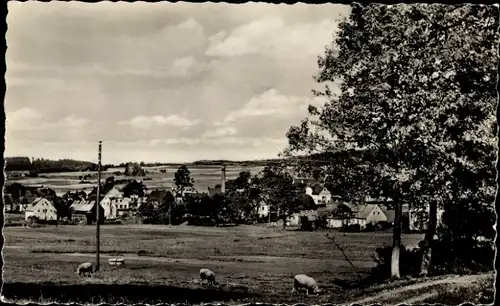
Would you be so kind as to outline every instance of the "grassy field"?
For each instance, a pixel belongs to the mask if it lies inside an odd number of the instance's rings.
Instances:
[[[65,172],[63,173],[52,173],[42,174],[43,177],[33,178],[10,178],[7,183],[12,182],[18,182],[28,186],[42,186],[53,189],[57,192],[63,193],[69,190],[91,189],[97,184],[97,172]],[[158,167],[145,167],[146,175],[145,177],[134,177],[118,176],[112,174],[116,171],[123,172],[124,169],[118,168],[109,169],[102,173],[102,182],[108,177],[114,176],[116,180],[125,179],[135,179],[142,180],[149,189],[173,186],[174,173],[177,171],[177,167],[169,166],[160,166]],[[191,176],[195,179],[194,187],[201,191],[205,190],[209,187],[213,187],[217,184],[220,184],[221,172],[221,166],[190,166]],[[235,179],[241,171],[250,171],[253,175],[262,170],[262,167],[248,167],[226,166],[226,179]],[[92,178],[84,180],[91,183],[80,183],[80,176],[91,174]],[[165,173],[159,172],[163,169],[167,171]],[[146,177],[151,178],[150,180],[144,180]]]
[[[376,247],[391,243],[391,233],[364,233],[334,234],[356,267],[357,274],[336,247],[320,232],[308,232],[286,231],[258,226],[244,226],[225,228],[194,227],[186,226],[172,227],[149,225],[134,225],[130,226],[106,225],[101,228],[101,271],[91,278],[77,277],[74,272],[78,264],[85,261],[95,262],[94,247],[95,228],[88,226],[68,226],[37,228],[4,228],[6,246],[3,251],[5,263],[3,295],[8,298],[48,301],[115,302],[133,303],[178,302],[189,303],[204,302],[250,302],[255,301],[278,302],[343,302],[351,293],[338,285],[366,273],[375,264],[372,259]],[[290,296],[293,274],[305,273],[315,278],[328,292],[323,296],[306,298],[299,295]],[[219,285],[215,288],[205,288],[198,280],[198,272],[204,266],[216,272]],[[125,265],[118,268],[108,265],[107,260],[118,255],[125,259]],[[404,235],[404,244],[411,244],[421,239],[421,235]],[[139,251],[146,255],[138,256]]]

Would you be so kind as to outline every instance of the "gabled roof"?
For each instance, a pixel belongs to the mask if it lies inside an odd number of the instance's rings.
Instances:
[[[34,200],[24,209],[27,211],[33,211],[36,205],[37,206],[39,204],[44,202],[49,204],[50,205],[54,208],[55,208],[54,204],[49,200],[45,198],[41,197],[38,197]]]
[[[148,197],[148,201],[156,201],[161,202],[168,193],[173,193],[169,190],[165,190],[167,189],[161,190],[157,189],[152,191],[151,192]]]
[[[123,193],[119,191],[116,187],[114,187],[108,191],[105,196],[105,197],[112,198],[121,198],[123,197]]]
[[[82,200],[84,201],[75,201],[69,208],[76,212],[90,212],[95,205],[97,203],[94,201],[86,201]]]
[[[395,216],[395,212],[394,210],[390,210],[383,208],[380,209],[383,211],[387,218],[387,222],[391,223],[394,222]]]

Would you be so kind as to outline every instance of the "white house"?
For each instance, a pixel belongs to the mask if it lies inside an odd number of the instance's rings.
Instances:
[[[30,217],[36,217],[40,220],[50,221],[51,220],[57,220],[57,210],[53,203],[49,200],[45,198],[38,197],[30,204],[26,207],[25,212],[25,220],[28,221]]]
[[[103,198],[100,202],[100,203],[104,210],[104,215],[106,219],[116,219],[118,214],[118,207],[120,207],[120,205],[124,206],[124,199],[122,192],[121,192],[116,188],[112,188]],[[129,203],[131,201],[129,200],[127,201],[125,201],[125,202]]]
[[[427,204],[422,207],[417,207],[419,208],[411,207],[408,211],[409,223],[409,227],[410,231],[415,231],[420,232],[426,230],[428,225],[428,216],[430,212],[430,206],[431,205]],[[437,226],[441,225],[442,219],[442,214],[444,213],[444,209],[438,206],[437,211]]]
[[[332,196],[329,190],[325,187],[321,187],[317,185],[312,187],[307,186],[305,189],[305,193],[310,196],[311,196],[314,201],[316,205],[326,204],[331,202],[332,198]]]
[[[258,209],[258,217],[261,218],[265,218],[269,217],[270,211],[270,205],[263,200],[260,200],[260,201],[257,207]]]
[[[309,222],[310,221],[314,221],[318,218],[318,214],[317,210],[305,210],[295,213],[291,214],[293,215],[287,217],[287,224],[285,225],[293,227],[299,226],[301,217],[304,216],[308,217]]]

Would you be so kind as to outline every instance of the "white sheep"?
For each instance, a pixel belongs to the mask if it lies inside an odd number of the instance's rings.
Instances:
[[[303,289],[305,289],[307,296],[311,292],[317,294],[317,295],[322,292],[318,285],[314,279],[304,274],[294,275],[294,282],[292,292],[292,296],[295,291],[299,292]]]
[[[86,262],[81,264],[80,264],[77,269],[76,274],[80,276],[83,274],[84,275],[91,275],[93,271],[93,266],[91,262]]]
[[[201,270],[200,268],[200,273],[199,273],[201,281],[207,280],[209,285],[214,285],[216,284],[215,277],[215,273],[209,269],[203,268]]]

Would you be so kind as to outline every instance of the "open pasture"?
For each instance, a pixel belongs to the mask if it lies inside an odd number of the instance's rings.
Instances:
[[[95,262],[95,228],[91,226],[63,226],[32,229],[28,228],[4,228],[5,246],[4,251],[4,296],[15,298],[27,298],[37,300],[41,296],[25,296],[29,292],[39,292],[45,298],[59,301],[74,300],[77,295],[82,302],[89,302],[91,298],[98,302],[154,303],[159,301],[168,302],[227,301],[249,302],[254,301],[315,303],[322,301],[341,302],[348,293],[337,285],[340,281],[348,281],[358,276],[336,247],[320,232],[308,232],[286,231],[258,226],[243,226],[227,228],[216,228],[183,226],[173,227],[153,225],[133,225],[129,226],[107,225],[101,228],[101,271],[90,278],[79,277],[74,273],[78,264],[85,261]],[[364,274],[375,265],[372,258],[376,247],[391,243],[391,233],[333,233],[352,261],[360,274]],[[315,278],[329,292],[323,296],[305,298],[299,295],[290,296],[293,274],[305,273]],[[217,288],[207,289],[199,283],[198,272],[203,266],[216,272],[218,284]],[[118,256],[125,259],[125,265],[120,267],[108,266],[108,258]],[[404,244],[416,243],[422,235],[405,235],[403,239]]]
[[[97,183],[97,172],[90,172],[77,172],[45,173],[41,177],[35,178],[28,178],[22,177],[9,179],[7,183],[16,182],[29,186],[42,186],[54,189],[56,192],[63,193],[70,190],[92,189]],[[116,180],[129,179],[143,180],[145,185],[150,189],[166,187],[170,187],[174,185],[174,174],[178,168],[177,166],[158,166],[156,167],[143,167],[146,172],[146,177],[138,177],[118,175],[114,175],[115,171],[123,172],[125,169],[117,168],[109,169],[103,172],[101,176],[102,181],[113,175]],[[207,166],[187,166],[191,172],[191,177],[195,179],[194,187],[201,191],[207,190],[207,187],[213,187],[221,182],[221,166]],[[261,171],[263,167],[256,166],[252,167],[226,166],[226,177],[228,180],[236,178],[241,171],[250,171],[253,175]],[[89,174],[92,176],[88,179],[84,179],[89,183],[80,183],[80,177]],[[164,169],[167,172],[159,172]],[[146,180],[144,178],[151,178]]]

